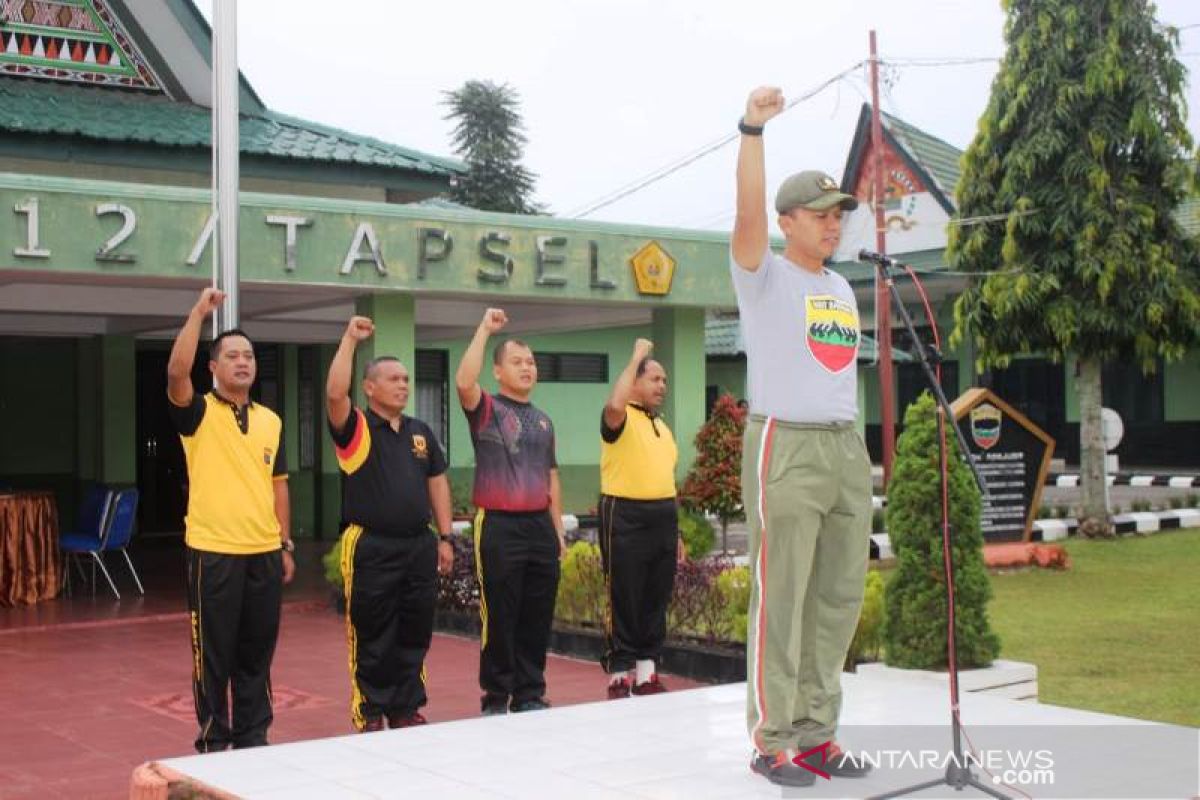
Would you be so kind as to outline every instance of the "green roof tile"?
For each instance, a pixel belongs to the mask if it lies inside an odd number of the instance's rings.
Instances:
[[[211,139],[211,114],[208,108],[171,100],[163,96],[29,80],[0,78],[0,131],[73,136],[87,139],[148,144],[171,147],[209,147]],[[448,177],[463,172],[464,166],[454,159],[439,157],[268,110],[262,115],[242,114],[240,126],[241,153],[248,155],[261,155],[302,161],[368,165],[385,169],[398,169]]]
[[[960,162],[963,151],[883,111],[882,120],[890,131],[921,166],[925,168],[938,184],[943,194],[952,204],[955,200],[955,190],[961,173]]]

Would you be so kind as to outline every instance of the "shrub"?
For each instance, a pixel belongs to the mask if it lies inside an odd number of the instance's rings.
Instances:
[[[598,545],[583,541],[578,541],[569,546],[561,564],[561,573],[556,602],[555,619],[578,625],[592,625],[602,623],[607,612],[607,590],[601,555]]]
[[[1177,495],[1169,498],[1169,505],[1170,509],[1179,509],[1183,507],[1183,498]]]
[[[341,571],[342,538],[340,534],[331,548],[322,558],[324,579],[332,586],[340,591],[345,587]]]
[[[449,575],[438,574],[438,588],[437,607],[442,609],[459,610],[476,610],[479,604],[479,593],[475,569],[474,539],[473,530],[469,529],[463,534],[456,534],[451,537],[451,542],[454,553],[454,565]]]
[[[728,632],[729,639],[745,644],[748,630],[748,611],[751,587],[749,567],[745,566],[736,566],[723,570],[717,577],[717,586],[725,611],[724,630]]]
[[[927,391],[907,409],[888,491],[887,518],[889,534],[898,565],[885,593],[884,643],[887,664],[899,667],[929,669],[947,666],[947,619],[946,575],[942,552],[941,485],[935,403]],[[992,591],[983,561],[979,494],[969,470],[956,453],[953,433],[947,429],[948,483],[952,555],[955,570],[958,659],[963,667],[988,666],[999,652],[999,638],[991,631],[985,610]]]
[[[1056,505],[1054,508],[1054,518],[1065,519],[1071,517],[1071,511],[1069,507],[1064,505]]]
[[[881,508],[879,509],[873,509],[872,518],[871,533],[882,533],[886,532],[886,525],[885,510]]]
[[[1193,492],[1188,492],[1185,497],[1185,507],[1190,508],[1194,508],[1200,506],[1200,496]]]
[[[671,602],[668,609],[668,629],[672,635],[698,638],[708,642],[729,641],[731,634],[731,623],[723,594],[718,587],[718,579],[721,574],[733,567],[732,561],[724,556],[697,560],[690,560],[678,565]]]
[[[462,481],[451,482],[451,499],[452,513],[455,518],[462,519],[472,518],[476,512],[473,503],[473,482],[465,477]]]
[[[703,514],[695,511],[681,510],[679,514],[678,525],[679,531],[684,541],[686,553],[689,559],[700,559],[708,555],[712,550],[715,543],[715,532],[713,526]]]
[[[1040,520],[1052,518],[1054,515],[1050,506],[1044,504],[1039,507],[1036,519]]]
[[[1130,510],[1134,512],[1147,512],[1152,510],[1152,505],[1150,501],[1146,499],[1139,498],[1131,501]]]
[[[722,550],[728,551],[727,532],[728,522],[742,517],[741,474],[742,439],[745,423],[745,412],[738,408],[732,395],[725,393],[714,404],[709,417],[695,437],[696,458],[687,475],[679,496],[683,508],[714,514],[720,520],[722,528]]]
[[[845,670],[852,670],[857,663],[879,660],[883,641],[884,601],[885,584],[881,574],[876,570],[869,570],[866,576],[862,608],[855,633],[846,657]]]

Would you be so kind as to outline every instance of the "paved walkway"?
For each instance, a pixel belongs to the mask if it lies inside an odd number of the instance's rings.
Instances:
[[[0,800],[63,798],[127,798],[131,770],[142,761],[191,754],[195,728],[190,685],[188,630],[173,548],[147,545],[136,559],[150,594],[145,598],[130,596],[119,602],[101,594],[61,598],[27,609],[0,609]],[[344,621],[328,605],[314,551],[302,554],[303,573],[288,590],[273,675],[276,719],[269,735],[274,744],[349,734],[349,687]],[[478,716],[477,640],[436,636],[427,664],[430,703],[423,712],[432,723]],[[552,656],[548,668],[549,699],[556,705],[569,705],[603,698],[605,679],[597,664]],[[695,687],[695,682],[667,678],[673,688]]]

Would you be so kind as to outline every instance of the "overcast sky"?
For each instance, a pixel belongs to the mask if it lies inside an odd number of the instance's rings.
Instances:
[[[536,198],[564,217],[732,132],[750,89],[761,84],[780,85],[788,99],[799,97],[868,55],[868,30],[876,29],[881,57],[898,60],[998,56],[1003,53],[1003,17],[998,0],[922,0],[918,2],[773,0],[448,0],[438,3],[411,3],[392,0],[289,0],[285,2],[239,2],[239,62],[264,102],[276,110],[436,154],[453,155],[441,93],[474,78],[508,83],[519,92],[529,140],[524,163],[538,175]],[[840,179],[859,108],[870,92],[863,66],[812,99],[797,105],[771,124],[767,138],[769,183],[772,188],[792,171],[819,166]],[[888,68],[883,109],[961,148],[968,144],[987,101],[996,63]],[[732,177],[736,144],[730,144],[647,188],[590,215],[591,219],[727,230],[732,220]],[[1158,19],[1181,27],[1200,22],[1200,4],[1192,0],[1162,0]],[[1192,70],[1200,68],[1200,29],[1182,31],[1183,62]],[[1189,88],[1193,135],[1200,133],[1200,96],[1194,85]],[[210,20],[213,0],[196,0]]]

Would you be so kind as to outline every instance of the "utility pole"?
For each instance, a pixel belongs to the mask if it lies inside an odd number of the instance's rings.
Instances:
[[[877,279],[875,283],[876,337],[878,348],[878,365],[880,396],[880,411],[883,469],[883,484],[885,491],[890,480],[894,456],[895,436],[894,413],[894,383],[890,315],[890,299],[886,285]],[[887,254],[885,219],[885,185],[882,130],[879,100],[878,75],[879,63],[875,31],[871,30],[869,36],[872,107],[871,130],[871,145],[873,157],[873,204],[875,216],[876,241],[875,250],[882,254]]]
[[[226,293],[225,303],[214,315],[214,326],[217,333],[237,327],[239,323],[238,219],[239,213],[239,88],[237,54],[237,0],[214,0],[213,50],[212,135],[213,186],[212,211],[215,222],[215,240],[213,250],[214,285]]]

